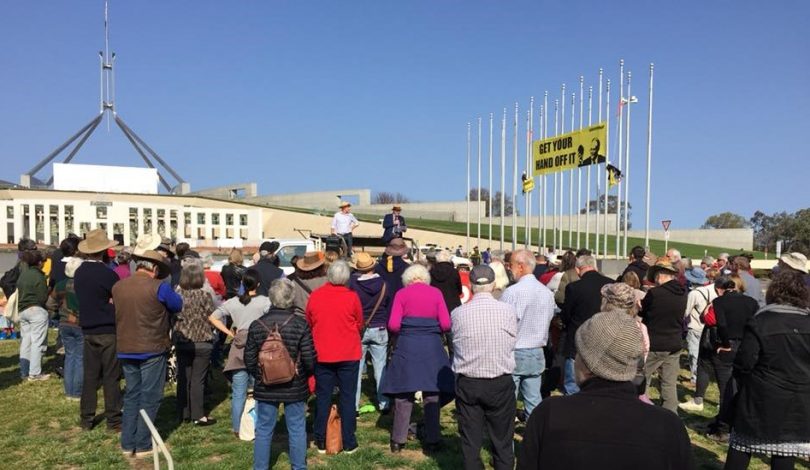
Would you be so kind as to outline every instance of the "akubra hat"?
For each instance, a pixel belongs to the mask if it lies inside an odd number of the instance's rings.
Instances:
[[[351,205],[352,204],[347,201],[343,201],[339,204],[339,208],[350,207]]]
[[[655,281],[655,277],[658,272],[667,272],[673,274],[677,274],[678,272],[677,268],[674,267],[671,260],[668,256],[663,256],[658,258],[654,265],[649,268],[647,274],[647,279],[650,281]]]
[[[801,253],[797,252],[793,252],[784,254],[780,257],[780,261],[791,268],[806,274],[808,273],[807,262],[807,257]]]
[[[399,205],[395,205],[392,207],[392,211],[401,211],[401,206]]]
[[[102,229],[96,229],[86,233],[86,238],[79,243],[78,248],[80,252],[87,254],[92,254],[106,251],[108,249],[118,245],[118,242],[107,238],[106,231]]]
[[[318,268],[324,264],[324,253],[321,251],[313,251],[311,252],[306,252],[304,256],[296,261],[296,266],[299,270],[304,271],[310,271],[314,270]]]
[[[133,254],[132,258],[136,261],[142,260],[154,263],[158,269],[156,275],[156,279],[165,279],[170,273],[170,269],[165,257],[159,252],[155,250],[147,250],[139,254]]]
[[[400,238],[393,238],[388,244],[385,250],[385,254],[389,256],[405,256],[408,252],[408,248],[404,240]]]
[[[161,237],[157,235],[151,234],[141,234],[137,239],[136,244],[133,251],[133,255],[137,255],[142,254],[146,251],[151,250],[156,250],[161,243]]]
[[[367,272],[371,270],[375,267],[377,263],[372,257],[372,256],[365,252],[360,252],[355,255],[355,259],[352,265],[355,270],[362,272]]]

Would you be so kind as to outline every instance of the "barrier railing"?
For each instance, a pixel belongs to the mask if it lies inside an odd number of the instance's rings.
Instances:
[[[165,457],[168,470],[174,470],[173,460],[165,444],[145,410],[141,409],[140,411],[140,415],[146,424],[151,434],[153,449],[153,460],[155,469],[160,469],[160,459],[158,454],[158,450]]]

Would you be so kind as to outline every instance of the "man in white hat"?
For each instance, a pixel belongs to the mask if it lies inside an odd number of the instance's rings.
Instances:
[[[74,276],[75,290],[80,312],[79,322],[84,338],[83,365],[84,370],[80,406],[80,425],[87,430],[92,429],[97,405],[97,392],[100,380],[103,387],[107,428],[115,430],[120,429],[122,404],[120,386],[121,369],[116,354],[116,328],[115,307],[111,302],[113,286],[119,281],[119,276],[104,263],[103,257],[107,249],[116,246],[117,242],[107,238],[105,230],[97,229],[87,233],[84,240],[79,243],[78,250],[85,255],[85,260],[76,270]]]
[[[355,228],[359,226],[359,222],[351,212],[351,203],[344,201],[339,204],[339,211],[335,213],[331,225],[331,233],[342,237],[346,244],[347,248],[347,252],[342,255],[346,256],[352,256],[352,233]]]

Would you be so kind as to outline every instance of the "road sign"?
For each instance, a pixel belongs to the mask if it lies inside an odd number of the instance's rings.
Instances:
[[[665,231],[669,232],[669,228],[671,224],[671,220],[662,220],[662,225]]]
[[[534,178],[530,178],[523,181],[523,192],[526,193],[532,191],[534,188]]]

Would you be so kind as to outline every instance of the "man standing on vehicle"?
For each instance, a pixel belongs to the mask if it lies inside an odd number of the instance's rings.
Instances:
[[[390,214],[386,214],[383,219],[383,225],[384,231],[382,239],[386,244],[394,238],[401,238],[407,229],[405,218],[401,216],[401,205],[394,205]]]
[[[343,201],[339,206],[340,210],[334,215],[331,225],[331,233],[340,236],[345,241],[347,248],[345,256],[352,256],[352,231],[360,224],[350,211],[351,205],[348,201]]]

